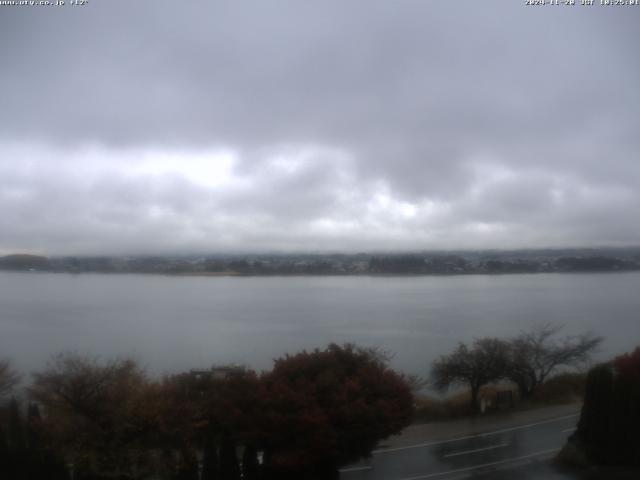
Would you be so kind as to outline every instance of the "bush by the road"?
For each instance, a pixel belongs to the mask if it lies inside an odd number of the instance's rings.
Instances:
[[[587,377],[584,404],[577,430],[570,440],[571,448],[581,450],[591,462],[600,464],[640,466],[640,438],[637,434],[640,430],[640,347],[632,353],[618,357],[612,363],[602,364],[591,369]]]
[[[555,404],[574,403],[583,400],[586,381],[586,374],[582,373],[562,373],[548,379],[543,385],[541,385],[533,395],[531,399],[532,404],[546,404],[544,405]]]

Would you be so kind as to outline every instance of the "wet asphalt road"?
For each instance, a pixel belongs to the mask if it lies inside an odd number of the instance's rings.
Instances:
[[[577,413],[556,418],[481,434],[462,437],[444,441],[432,442],[397,448],[385,448],[381,446],[368,461],[342,468],[340,476],[341,480],[419,480],[426,479],[447,480],[467,478],[500,479],[504,478],[531,479],[564,479],[577,478],[555,468],[549,461],[565,443],[569,435],[573,432],[578,418]]]

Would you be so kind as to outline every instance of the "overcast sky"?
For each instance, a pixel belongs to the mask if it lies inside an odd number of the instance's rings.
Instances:
[[[86,6],[0,6],[0,253],[21,251],[51,254],[104,254],[290,250],[303,251],[341,251],[625,245],[640,245],[640,7],[568,6],[525,7],[524,1],[371,1],[230,1],[90,0]]]

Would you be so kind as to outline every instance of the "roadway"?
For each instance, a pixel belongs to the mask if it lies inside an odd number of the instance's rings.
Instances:
[[[489,429],[442,440],[427,441],[404,444],[380,446],[368,460],[341,469],[340,480],[449,480],[473,477],[491,479],[503,478],[534,479],[561,479],[578,478],[569,473],[558,470],[550,461],[564,444],[575,428],[580,413],[575,412],[494,429]],[[448,428],[445,423],[426,426],[434,430]]]

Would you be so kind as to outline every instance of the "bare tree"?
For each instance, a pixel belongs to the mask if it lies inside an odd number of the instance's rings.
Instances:
[[[405,377],[406,382],[414,395],[419,393],[431,384],[430,380],[419,375],[414,374],[410,374]]]
[[[40,403],[49,411],[63,411],[83,416],[90,421],[98,421],[106,411],[114,407],[138,384],[144,382],[144,375],[135,362],[127,359],[102,362],[95,358],[71,352],[65,352],[53,356],[46,369],[33,374],[34,380],[29,389],[31,396]]]
[[[508,354],[509,350],[508,344],[502,340],[495,338],[482,338],[474,341],[471,348],[461,342],[452,354],[442,356],[432,364],[431,377],[436,387],[442,390],[446,389],[453,384],[465,384],[470,388],[471,396],[471,411],[477,411],[478,407],[477,401],[480,388],[484,385],[504,378],[509,358]]]
[[[63,353],[53,357],[44,370],[34,374],[34,379],[29,391],[32,398],[43,408],[43,426],[62,455],[74,464],[78,472],[90,473],[100,471],[104,473],[127,472],[146,468],[145,441],[153,408],[146,394],[149,383],[145,374],[134,361],[128,359],[103,361],[74,353]]]
[[[549,376],[553,371],[562,366],[577,367],[587,362],[600,344],[603,339],[590,333],[586,333],[578,336],[568,336],[557,338],[558,333],[562,330],[563,326],[549,322],[537,325],[528,331],[522,333],[510,341],[510,358],[507,373],[507,377],[515,383],[518,387],[521,398],[528,398]]]
[[[10,362],[7,360],[0,360],[0,400],[9,394],[12,390],[20,381],[20,375],[16,372],[13,369]]]

